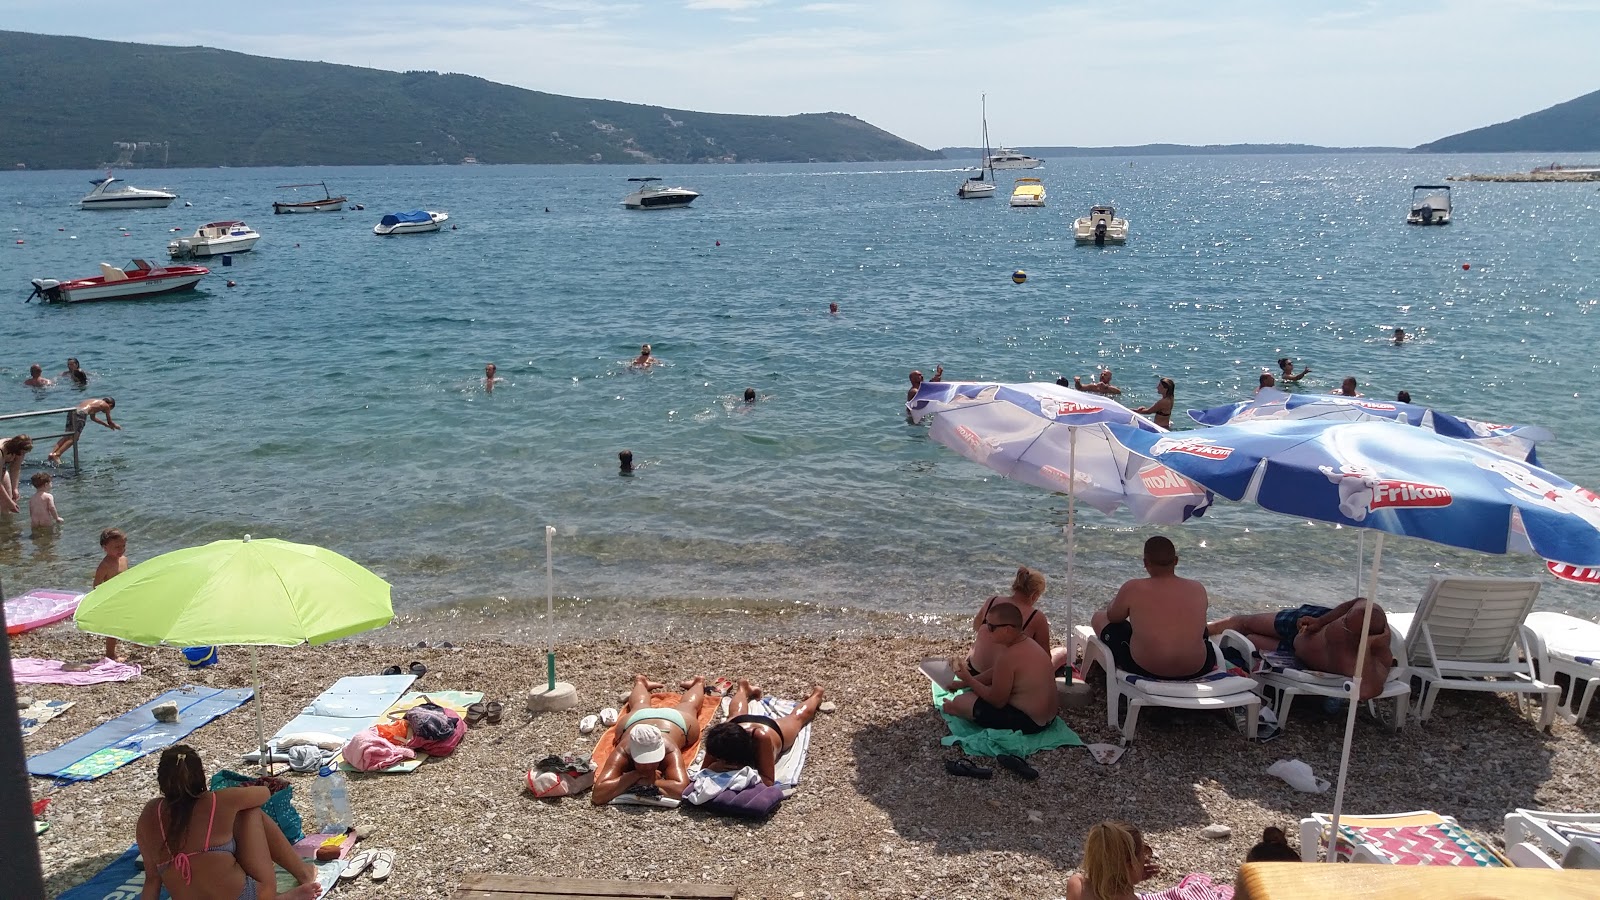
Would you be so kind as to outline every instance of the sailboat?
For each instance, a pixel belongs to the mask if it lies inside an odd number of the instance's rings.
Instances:
[[[984,153],[980,160],[979,174],[966,180],[958,189],[957,196],[962,199],[972,199],[994,197],[996,188],[991,160],[986,115],[986,95],[983,95],[983,133]],[[988,173],[987,181],[984,175],[986,169]]]

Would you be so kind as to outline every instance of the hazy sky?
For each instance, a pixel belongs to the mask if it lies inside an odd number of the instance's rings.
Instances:
[[[987,92],[992,140],[1012,145],[1275,142],[1407,146],[1522,115],[1600,88],[1600,2],[1545,0],[1151,0],[1140,2],[897,0],[637,0],[283,0],[221,4],[130,4],[125,0],[0,0],[2,29],[165,44],[210,46],[261,55],[376,67],[459,72],[548,92],[714,112],[773,114],[845,111],[926,147],[977,144],[979,95]]]

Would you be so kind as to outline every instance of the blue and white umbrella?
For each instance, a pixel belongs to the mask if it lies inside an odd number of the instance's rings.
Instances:
[[[1359,421],[1380,420],[1413,426],[1449,437],[1477,442],[1495,451],[1537,464],[1536,444],[1555,439],[1551,430],[1540,426],[1499,424],[1456,416],[1421,405],[1331,394],[1291,394],[1271,388],[1262,388],[1252,399],[1203,410],[1188,410],[1189,417],[1201,425],[1218,426],[1248,421],[1281,420]]]

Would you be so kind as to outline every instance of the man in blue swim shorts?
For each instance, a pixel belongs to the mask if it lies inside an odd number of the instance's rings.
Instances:
[[[1359,597],[1333,608],[1309,604],[1273,612],[1228,617],[1208,624],[1207,633],[1214,636],[1231,629],[1245,635],[1260,652],[1292,653],[1298,666],[1305,669],[1347,676],[1353,675],[1359,650],[1362,621],[1369,601]],[[1373,603],[1362,682],[1362,700],[1370,699],[1381,691],[1395,662],[1391,649],[1391,639],[1384,611]]]

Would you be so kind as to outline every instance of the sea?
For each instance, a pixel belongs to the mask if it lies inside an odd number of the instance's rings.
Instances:
[[[1110,367],[1129,405],[1152,403],[1159,376],[1175,378],[1178,412],[1245,399],[1281,355],[1312,369],[1297,391],[1326,393],[1349,375],[1373,398],[1408,390],[1415,401],[1476,419],[1548,425],[1558,438],[1539,449],[1544,465],[1577,483],[1600,488],[1600,196],[1594,184],[1454,183],[1455,223],[1430,229],[1404,225],[1412,186],[1468,172],[1524,172],[1548,157],[1390,154],[1059,158],[1032,172],[1002,172],[995,199],[957,200],[963,163],[670,166],[499,166],[130,170],[118,176],[181,194],[169,209],[84,212],[76,204],[99,172],[0,172],[0,414],[69,407],[86,396],[66,385],[34,390],[21,384],[33,362],[53,376],[75,355],[90,374],[88,396],[115,396],[118,433],[90,424],[81,443],[82,469],[54,468],[60,534],[31,536],[25,517],[0,515],[0,577],[5,591],[88,585],[102,527],[124,528],[134,564],[173,549],[250,534],[330,546],[390,581],[401,634],[522,641],[673,633],[707,636],[956,634],[981,599],[1007,588],[1019,564],[1044,570],[1052,619],[1084,616],[1140,570],[1140,544],[1159,529],[1178,543],[1181,572],[1206,582],[1218,614],[1351,597],[1373,538],[1222,501],[1201,519],[1161,529],[1079,507],[1071,593],[1066,593],[1066,498],[998,477],[933,442],[903,409],[910,369],[957,380],[1048,381]],[[25,303],[32,277],[77,278],[135,257],[162,262],[167,241],[224,219],[244,219],[264,236],[254,251],[215,261],[200,290],[163,299],[64,306]],[[1414,540],[1388,540],[1377,585],[1380,603],[1410,609],[1431,573],[1539,574],[1538,559],[1476,555]],[[1094,204],[1111,204],[1132,223],[1125,247],[1074,246],[1070,223]],[[638,212],[619,203],[643,174],[702,193],[690,209]],[[371,230],[384,213],[418,208],[450,214],[441,233],[381,238]],[[1546,578],[1539,607],[1600,615],[1600,592]],[[274,217],[270,202],[321,197],[320,181],[364,210]],[[1045,180],[1045,209],[1009,209],[1009,184],[1023,175]],[[59,433],[61,416],[0,422],[4,432]],[[643,371],[628,364],[647,341],[661,364]],[[482,370],[492,361],[503,380],[487,393]],[[621,449],[637,460],[631,477],[618,474]],[[42,440],[22,476],[45,467]]]

